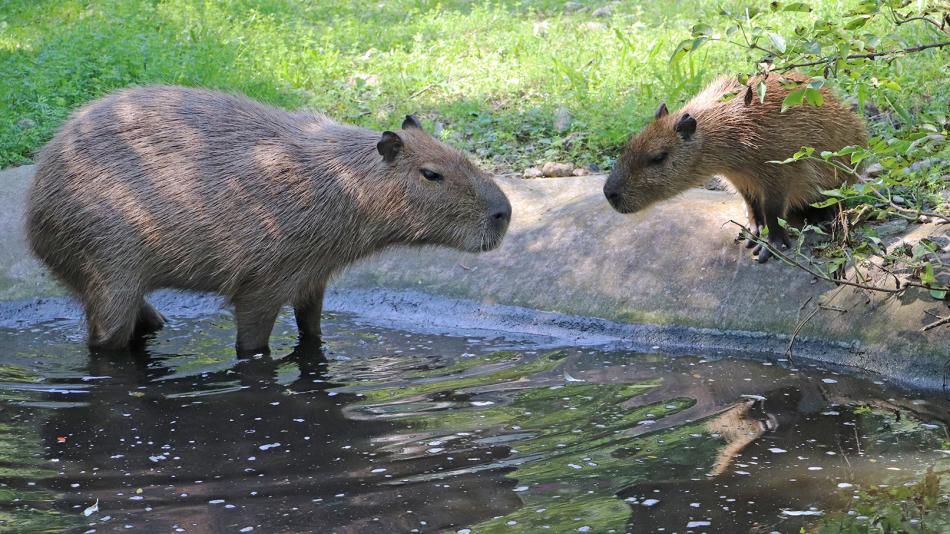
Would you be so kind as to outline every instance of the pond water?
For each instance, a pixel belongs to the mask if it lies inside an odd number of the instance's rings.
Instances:
[[[274,356],[236,360],[230,318],[223,316],[174,321],[143,351],[121,356],[90,356],[83,348],[80,326],[69,321],[21,330],[0,330],[0,530],[44,531],[286,532],[654,532],[796,532],[824,516],[851,510],[861,489],[915,483],[930,468],[950,468],[947,399],[904,392],[875,381],[792,364],[564,347],[488,333],[483,337],[414,334],[368,325],[353,317],[336,316],[326,319],[324,347],[295,346],[288,316],[278,325]]]

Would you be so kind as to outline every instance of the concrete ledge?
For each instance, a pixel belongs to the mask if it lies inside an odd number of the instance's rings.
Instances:
[[[603,176],[542,180],[500,179],[500,183],[512,201],[514,212],[511,230],[501,249],[478,256],[444,249],[392,249],[341,274],[333,286],[344,291],[330,294],[328,309],[382,315],[391,312],[421,323],[463,326],[465,316],[498,316],[489,323],[502,330],[528,324],[576,331],[592,338],[596,334],[645,347],[689,349],[701,354],[710,349],[780,355],[802,317],[802,304],[824,296],[846,312],[822,310],[805,325],[796,339],[796,355],[869,370],[918,387],[937,389],[944,387],[945,366],[950,362],[950,326],[920,332],[920,327],[934,319],[926,312],[947,315],[947,305],[915,290],[891,299],[814,280],[810,275],[773,261],[761,266],[752,260],[747,249],[734,244],[735,229],[725,222],[745,216],[743,206],[733,194],[694,190],[639,214],[624,216],[611,210],[601,195]],[[25,250],[20,220],[31,166],[0,172],[0,201],[8,208],[0,214],[0,296],[7,319],[31,299],[62,294]],[[950,253],[950,226],[914,225],[904,238],[911,241],[930,234]],[[420,292],[458,300],[455,307],[428,301]],[[544,311],[531,317],[511,306]]]

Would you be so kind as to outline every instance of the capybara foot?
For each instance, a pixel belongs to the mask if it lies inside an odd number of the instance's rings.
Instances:
[[[254,347],[250,346],[243,346],[239,344],[235,346],[237,357],[244,358],[260,355],[268,355],[271,353],[268,345]]]
[[[786,232],[781,228],[776,232],[769,232],[768,241],[771,246],[777,250],[787,250],[791,248],[791,243]],[[753,249],[753,255],[756,255],[758,263],[765,263],[771,257],[775,255],[770,249],[760,244]]]
[[[148,303],[146,302],[141,307],[138,314],[135,330],[135,335],[140,336],[150,334],[162,329],[166,321],[165,317],[161,313]]]

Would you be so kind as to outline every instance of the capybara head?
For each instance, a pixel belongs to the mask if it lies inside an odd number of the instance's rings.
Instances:
[[[632,213],[643,209],[656,202],[673,196],[685,190],[706,177],[699,175],[697,167],[701,135],[697,130],[697,120],[687,113],[670,114],[663,103],[656,113],[653,121],[627,143],[615,165],[604,187],[604,193],[613,208],[622,213]]]
[[[418,121],[412,116],[407,116],[398,132],[385,131],[376,146],[388,174],[399,182],[399,194],[411,209],[395,210],[401,218],[398,226],[409,234],[402,237],[407,241],[418,244],[444,245],[471,252],[489,251],[500,245],[510,222],[511,206],[506,196],[489,175],[475,167],[460,151],[446,145],[424,132]]]

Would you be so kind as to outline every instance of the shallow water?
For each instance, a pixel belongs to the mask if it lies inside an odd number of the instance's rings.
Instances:
[[[928,468],[950,468],[948,425],[950,402],[940,397],[906,393],[878,382],[790,364],[553,347],[535,341],[412,334],[368,325],[352,317],[330,317],[324,347],[295,346],[288,318],[278,325],[274,356],[237,360],[231,350],[233,332],[227,316],[172,322],[145,351],[123,356],[90,356],[83,348],[80,327],[67,321],[19,331],[0,330],[0,529],[35,531],[231,531],[406,532],[415,531],[696,532],[797,531],[823,515],[848,511],[859,488],[916,482]]]

